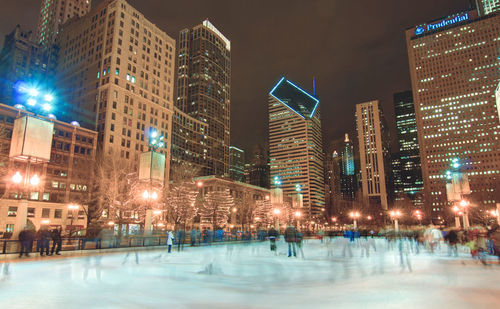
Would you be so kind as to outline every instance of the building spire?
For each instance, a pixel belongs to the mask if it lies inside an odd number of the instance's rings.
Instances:
[[[350,142],[347,132],[345,135],[345,139],[344,142],[347,142],[345,143]]]

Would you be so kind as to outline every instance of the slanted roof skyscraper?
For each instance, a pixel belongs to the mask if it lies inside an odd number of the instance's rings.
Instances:
[[[321,215],[325,204],[324,195],[323,150],[319,104],[319,100],[290,81],[283,77],[269,93],[269,124],[270,168],[271,179],[277,176],[281,179],[283,194],[288,195],[296,194],[296,184],[300,185],[302,190],[304,211],[311,218]]]

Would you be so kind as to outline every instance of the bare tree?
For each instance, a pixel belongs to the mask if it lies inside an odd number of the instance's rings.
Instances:
[[[228,221],[229,212],[234,206],[234,201],[228,189],[223,189],[209,192],[204,196],[202,206],[200,210],[200,214],[202,218],[210,219],[214,230],[219,227],[222,227],[226,225]]]
[[[143,184],[139,183],[137,174],[129,161],[118,157],[112,155],[104,155],[98,162],[95,179],[98,184],[98,198],[100,203],[102,203],[102,207],[108,210],[108,217],[114,220],[120,227],[119,232],[121,235],[121,224],[129,222],[140,222],[144,219],[145,211],[147,206],[145,202],[141,200],[142,196]]]
[[[177,228],[181,224],[185,230],[186,224],[196,216],[197,212],[197,203],[198,191],[195,183],[193,179],[198,173],[200,169],[186,163],[172,165],[172,183],[169,188],[164,190],[163,199],[166,206],[169,219],[174,223]]]
[[[254,215],[257,211],[257,201],[254,200],[250,191],[244,190],[242,196],[235,199],[235,204],[236,212],[235,214],[238,218],[241,224],[243,229],[245,230],[245,224],[246,226],[246,230],[249,230],[255,216]]]

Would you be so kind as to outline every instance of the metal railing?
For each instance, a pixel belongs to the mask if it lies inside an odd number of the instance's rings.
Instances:
[[[128,235],[130,236],[97,238],[62,238],[61,247],[60,251],[91,250],[96,250],[118,248],[158,246],[166,245],[167,235],[146,236],[138,235]],[[214,233],[205,235],[199,235],[192,240],[189,231],[183,235],[174,232],[174,240],[173,245],[178,245],[180,239],[183,245],[193,245],[198,246],[224,242],[239,241],[248,241],[258,239],[256,234],[249,235],[225,233],[221,234]],[[17,240],[4,239],[0,239],[0,254],[19,254],[21,249],[21,242]],[[39,244],[40,240],[33,240],[27,248],[31,248],[30,253],[37,253],[40,249]],[[55,241],[49,240],[49,252],[51,252]]]

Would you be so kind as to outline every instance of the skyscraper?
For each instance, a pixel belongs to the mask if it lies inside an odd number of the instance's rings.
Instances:
[[[17,25],[11,33],[5,36],[4,44],[0,54],[0,102],[11,105],[19,103],[24,104],[25,102],[17,98],[16,94],[21,82],[24,82],[29,85],[37,85],[43,80],[47,70],[47,59],[34,39],[32,31],[28,31]]]
[[[336,212],[335,207],[338,205],[334,204],[341,198],[341,167],[342,163],[341,158],[335,150],[331,155],[327,155],[324,163],[325,167],[325,207],[328,217],[333,216]]]
[[[89,12],[91,8],[91,0],[42,0],[41,5],[37,31],[37,37],[38,43],[44,48],[51,48],[55,42],[61,28],[61,25],[65,23],[70,19],[76,16],[80,17],[83,16]]]
[[[421,194],[423,190],[423,184],[420,159],[420,155],[415,114],[415,110],[413,102],[413,95],[411,91],[407,91],[394,94],[394,103],[399,151],[398,156],[395,160],[399,163],[400,174],[393,178],[399,180],[399,183],[394,182],[395,193],[401,193],[407,195],[416,205],[420,205],[424,202],[421,199]]]
[[[479,15],[483,16],[491,13],[500,11],[500,0],[475,0]]]
[[[441,220],[445,211],[449,212],[446,191],[446,173],[453,159],[457,158],[467,175],[470,183],[471,195],[466,198],[476,205],[493,205],[499,201],[498,188],[500,188],[500,142],[498,138],[500,131],[498,114],[496,110],[494,92],[500,80],[498,59],[500,43],[500,12],[494,13],[478,18],[475,11],[469,11],[430,22],[407,30],[406,37],[421,157],[425,199],[431,209],[433,219]]]
[[[379,205],[382,209],[387,210],[388,206],[389,179],[390,155],[390,141],[388,135],[388,130],[379,100],[356,104],[356,118],[360,156],[360,166],[362,178],[362,190],[363,198],[371,205]]]
[[[295,189],[298,184],[302,189],[304,210],[310,217],[320,215],[324,208],[324,185],[323,152],[319,100],[283,77],[269,93],[269,128],[270,166],[271,179],[279,177],[282,183],[281,187],[284,195],[296,194]]]
[[[264,151],[261,145],[255,145],[253,152],[253,156],[248,164],[245,164],[245,181],[250,184],[264,188],[270,188],[269,169],[268,161],[265,155],[264,156]]]
[[[197,174],[202,175],[209,173],[209,169],[206,163],[207,161],[207,138],[208,126],[206,123],[194,118],[174,107],[174,113],[172,123],[171,162],[180,164],[188,162],[199,170]]]
[[[99,145],[105,153],[112,153],[138,165],[140,153],[147,151],[149,134],[154,131],[164,136],[164,147],[158,150],[166,154],[165,180],[168,181],[170,157],[173,110],[173,92],[175,49],[175,41],[124,0],[107,0],[102,2],[81,18],[73,20],[66,24],[60,35],[60,55],[58,71],[60,75],[60,87],[66,90],[66,100],[73,109],[69,116],[77,116],[82,125],[98,130]]]
[[[237,181],[242,182],[244,181],[245,163],[244,152],[243,150],[233,146],[229,146],[230,154],[230,178]]]
[[[178,73],[176,107],[190,116],[208,124],[207,174],[222,175],[229,175],[230,158],[229,154],[230,138],[230,96],[231,74],[231,45],[229,40],[206,19],[203,23],[190,29],[184,29],[180,31],[178,45]]]
[[[347,200],[354,200],[357,189],[357,184],[355,172],[354,155],[353,145],[349,139],[348,134],[345,134],[344,147],[342,151],[341,158],[342,162],[341,167],[340,188],[342,199]]]

